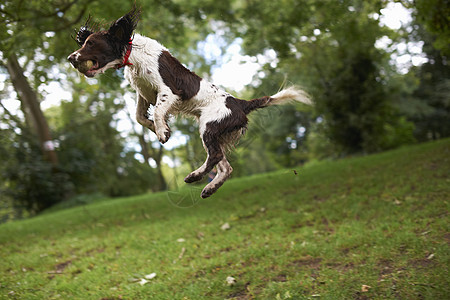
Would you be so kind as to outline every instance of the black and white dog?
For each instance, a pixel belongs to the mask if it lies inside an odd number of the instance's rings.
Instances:
[[[97,31],[90,18],[78,31],[75,40],[81,48],[67,57],[71,64],[87,77],[92,77],[108,69],[126,67],[124,73],[126,78],[137,93],[137,107],[136,118],[139,123],[153,131],[161,143],[166,143],[170,136],[170,129],[167,123],[168,115],[181,113],[193,116],[198,120],[200,134],[208,157],[203,165],[183,179],[187,183],[199,181],[216,166],[217,170],[216,177],[202,190],[201,197],[206,198],[213,194],[226,181],[233,169],[225,157],[227,148],[238,140],[245,131],[248,121],[246,115],[259,108],[295,101],[311,104],[307,94],[303,91],[294,87],[287,88],[273,95],[247,101],[238,99],[203,79],[183,66],[166,48],[154,40],[134,33],[139,18],[140,10],[134,7],[130,12],[112,23],[108,30]],[[149,120],[147,112],[151,104],[154,106],[154,120]]]

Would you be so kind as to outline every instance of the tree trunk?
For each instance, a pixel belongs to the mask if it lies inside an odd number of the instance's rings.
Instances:
[[[154,158],[155,160],[157,165],[157,169],[159,186],[160,190],[166,190],[167,188],[167,184],[164,177],[162,173],[162,168],[161,164],[163,153],[163,148],[161,144],[160,147],[157,151],[157,156],[156,154]]]
[[[187,143],[185,147],[186,151],[186,154],[187,160],[190,166],[191,170],[195,170],[196,168],[194,156],[194,152],[192,148],[195,147],[193,145],[192,143],[192,147],[191,147],[189,143]]]
[[[141,153],[143,156],[146,163],[149,164],[149,161],[152,157],[155,161],[157,166],[156,171],[157,171],[158,189],[159,191],[166,190],[167,188],[167,184],[164,177],[162,173],[162,168],[161,164],[163,152],[163,148],[161,145],[159,149],[154,149],[149,147],[147,142],[145,138],[145,133],[144,131],[141,135],[136,132],[135,133],[138,137],[141,148]]]
[[[55,167],[58,165],[58,161],[47,122],[41,109],[36,92],[31,87],[25,76],[22,68],[19,63],[16,55],[12,54],[7,61],[7,68],[14,87],[22,103],[21,107],[24,111],[25,116],[32,129],[34,129],[37,135],[41,149],[45,159]]]
[[[150,154],[149,148],[146,140],[145,139],[144,134],[140,134],[136,133],[136,134],[138,137],[141,148],[141,153],[143,156],[146,163],[149,164],[149,161],[151,157]]]

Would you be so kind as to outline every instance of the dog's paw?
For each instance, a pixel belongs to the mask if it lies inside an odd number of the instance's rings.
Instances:
[[[201,198],[205,199],[206,198],[210,197],[216,190],[217,192],[217,189],[204,188],[201,194]]]
[[[201,180],[203,177],[203,175],[195,174],[196,173],[192,173],[188,175],[187,175],[184,180],[186,184],[187,183],[191,183]]]
[[[171,135],[170,129],[167,128],[166,130],[162,131],[157,131],[157,135],[158,139],[162,144],[166,143],[169,139]]]

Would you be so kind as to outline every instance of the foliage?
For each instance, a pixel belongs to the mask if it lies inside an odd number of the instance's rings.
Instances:
[[[120,196],[146,192],[150,190],[154,184],[155,172],[148,164],[144,164],[134,159],[135,152],[125,149],[126,143],[117,130],[116,117],[114,113],[124,108],[122,104],[116,100],[119,96],[101,85],[86,85],[81,82],[76,86],[78,92],[74,93],[72,101],[63,101],[59,107],[53,107],[49,112],[49,119],[60,143],[59,148],[61,166],[70,176],[76,187],[76,192],[82,194],[99,192],[109,196]],[[85,138],[94,136],[96,138]]]
[[[63,102],[59,108],[53,108],[45,114],[52,117],[52,129],[59,147],[58,151],[60,164],[59,169],[63,170],[65,176],[52,178],[51,168],[40,157],[39,152],[33,152],[35,165],[27,165],[21,160],[11,160],[9,170],[3,178],[1,188],[11,193],[18,205],[23,200],[16,195],[27,190],[36,190],[38,182],[42,195],[51,194],[52,197],[37,196],[26,199],[29,208],[33,207],[35,212],[77,193],[101,193],[111,196],[127,195],[145,192],[155,187],[155,182],[163,180],[155,177],[155,171],[149,166],[138,161],[133,153],[126,149],[128,140],[121,138],[116,130],[114,116],[123,106],[115,104],[122,95],[118,93],[123,76],[119,73],[109,73],[90,83],[79,79],[75,72],[68,72],[67,66],[59,65],[76,46],[75,42],[69,43],[73,28],[80,26],[88,11],[93,15],[101,17],[100,24],[106,19],[112,20],[118,17],[117,7],[129,8],[132,4],[120,0],[106,1],[84,1],[78,1],[31,1],[28,6],[22,1],[7,1],[0,6],[1,25],[1,55],[6,59],[13,53],[20,57],[22,66],[26,73],[28,82],[35,93],[45,94],[46,85],[50,82],[59,81],[73,90],[72,103]],[[153,30],[148,30],[148,34],[167,36],[165,42],[170,45],[176,44],[182,53],[188,54],[183,46],[187,41],[195,42],[194,35],[188,37],[190,30],[183,26],[179,5],[164,5],[155,0],[157,9],[148,9],[142,19],[147,20],[159,20],[159,25],[153,24]],[[26,137],[23,131],[15,131],[15,138],[25,140],[30,144],[36,144],[32,129]],[[167,29],[169,24],[176,25],[179,31],[169,35],[162,29]],[[18,144],[9,138],[6,148],[19,151]],[[13,132],[15,124],[7,118],[3,118],[8,129]],[[58,187],[71,186],[71,191],[66,193],[58,193]],[[17,191],[19,181],[27,187]],[[0,72],[5,73],[5,66],[0,63]],[[7,87],[11,84],[9,77],[3,85]],[[17,98],[21,99],[21,93],[17,90]],[[145,22],[141,22],[140,27],[148,26]],[[21,173],[26,168],[28,176]],[[58,182],[64,177],[68,182]],[[28,123],[24,123],[23,129],[27,129]],[[31,178],[28,182],[23,178]],[[7,113],[3,110],[2,117]],[[99,82],[98,86],[92,82]]]
[[[242,17],[256,18],[255,22],[246,22],[244,41],[245,50],[250,54],[261,53],[266,49],[274,49],[277,54],[278,63],[272,67],[266,67],[265,77],[259,89],[268,89],[276,82],[284,82],[279,74],[285,74],[290,81],[298,81],[306,83],[314,98],[317,114],[325,120],[322,132],[334,144],[337,151],[342,154],[379,151],[385,149],[384,136],[396,132],[386,130],[386,125],[393,127],[402,124],[392,104],[392,97],[386,76],[390,72],[387,53],[375,47],[375,42],[384,35],[390,35],[389,31],[380,26],[378,19],[370,17],[373,13],[377,13],[383,6],[382,1],[344,1],[340,5],[328,6],[322,1],[306,1],[280,5],[277,2],[279,17],[273,17],[271,5],[267,2],[250,3],[245,9]],[[304,124],[296,126],[310,127],[311,118],[301,121],[296,121]],[[390,140],[398,140],[394,135]],[[412,127],[406,125],[405,130]],[[399,146],[390,144],[389,147]],[[286,132],[283,137],[288,138]]]
[[[427,31],[434,36],[433,46],[438,50],[442,51],[443,55],[448,56],[450,55],[450,24],[449,20],[450,10],[450,3],[445,0],[415,0],[414,3],[416,20],[424,25]]]
[[[66,173],[59,169],[55,169],[44,160],[37,144],[33,143],[34,140],[26,138],[30,135],[21,135],[12,130],[6,129],[1,129],[0,132],[2,139],[0,146],[0,159],[2,162],[0,169],[0,173],[2,180],[0,187],[2,197],[14,199],[13,206],[20,215],[24,209],[32,213],[36,213],[57,203],[73,190],[73,188],[68,180]]]
[[[441,138],[450,134],[447,120],[449,116],[448,21],[448,2],[440,0],[396,1],[411,9],[414,21],[395,32],[380,24],[380,11],[393,1],[383,0],[343,0],[332,4],[324,0],[288,0],[278,1],[206,0],[176,1],[141,0],[142,14],[137,31],[156,39],[169,48],[183,63],[207,79],[212,66],[223,58],[208,59],[201,46],[211,32],[220,35],[222,55],[230,43],[242,40],[242,52],[251,56],[262,65],[251,86],[236,95],[245,99],[273,94],[285,85],[300,84],[312,95],[315,105],[311,110],[300,105],[267,108],[251,115],[248,132],[230,156],[234,170],[233,176],[242,176],[284,168],[295,168],[311,159],[321,159],[376,152],[419,141]],[[94,80],[83,80],[69,68],[65,58],[77,47],[68,37],[82,24],[89,14],[106,26],[130,8],[133,3],[125,0],[91,1],[84,0],[16,1],[5,0],[0,6],[0,54],[5,61],[13,53],[17,56],[30,85],[41,101],[45,101],[46,88],[57,81],[72,94],[71,100],[44,112],[57,143],[60,166],[56,173],[41,159],[31,127],[20,114],[13,120],[4,109],[0,110],[3,157],[9,161],[0,168],[5,176],[0,184],[0,189],[16,196],[26,190],[34,190],[38,183],[43,195],[25,200],[31,203],[41,198],[44,204],[30,207],[44,207],[70,196],[90,194],[127,195],[162,189],[166,186],[162,173],[182,178],[185,172],[198,167],[206,157],[193,120],[179,119],[171,128],[184,135],[189,143],[180,145],[177,149],[160,151],[147,141],[148,153],[157,167],[139,159],[139,134],[117,132],[117,120],[124,98],[123,72],[110,71]],[[395,69],[392,59],[397,44],[421,41],[428,61],[404,74]],[[4,63],[0,63],[0,78],[6,78],[1,93],[2,100],[20,98],[20,93],[14,93]],[[176,169],[161,164],[163,155],[183,164]],[[382,47],[376,46],[381,39],[391,40],[390,46]],[[14,191],[19,181],[27,185],[23,191]],[[27,161],[16,157],[27,156]]]
[[[19,57],[26,57],[24,68],[30,67],[31,76],[27,76],[36,90],[40,85],[50,81],[56,81],[60,78],[54,78],[52,72],[49,72],[56,62],[66,57],[69,52],[70,46],[67,39],[72,32],[74,26],[78,26],[86,12],[88,1],[83,0],[75,1],[44,0],[28,1],[12,1],[8,0],[3,2],[0,11],[0,16],[3,20],[0,23],[0,35],[1,45],[0,49],[4,58],[8,58],[13,52]]]
[[[437,38],[431,35],[422,26],[418,25],[414,34],[414,38],[424,42],[423,49],[428,61],[419,67],[411,69],[411,73],[420,81],[410,96],[421,108],[413,111],[407,111],[406,114],[416,125],[416,130],[415,134],[419,140],[423,141],[432,139],[436,139],[450,136],[450,125],[447,121],[450,117],[450,67],[447,61],[448,59],[444,50],[439,50],[433,47]]]
[[[297,169],[298,176],[291,169],[229,181],[209,200],[201,200],[195,188],[182,189],[175,193],[163,193],[111,200],[46,214],[27,220],[0,225],[0,295],[5,298],[48,299],[60,298],[69,299],[227,299],[234,298],[281,299],[346,299],[445,299],[449,292],[448,260],[449,254],[447,213],[448,209],[450,164],[448,154],[450,143],[448,139],[369,156],[321,163]],[[139,284],[142,278],[153,273],[157,274],[144,285]],[[231,275],[237,283],[228,285],[225,279]]]

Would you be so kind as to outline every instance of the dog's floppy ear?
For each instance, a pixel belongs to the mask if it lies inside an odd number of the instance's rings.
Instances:
[[[76,34],[75,39],[72,35],[72,37],[77,43],[80,47],[82,47],[86,40],[90,35],[94,33],[95,29],[93,28],[99,25],[92,21],[92,17],[90,16],[89,15],[88,19],[84,25],[77,31],[75,29]]]
[[[117,40],[122,43],[127,44],[131,38],[139,20],[141,10],[134,5],[131,11],[126,14],[122,17],[117,20],[112,24],[108,30],[108,33]]]

